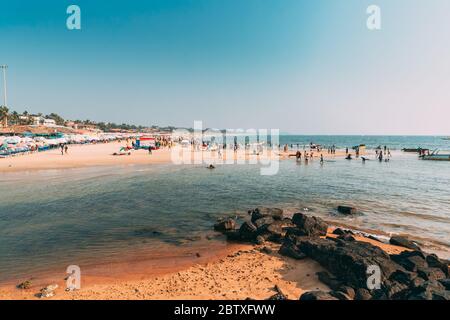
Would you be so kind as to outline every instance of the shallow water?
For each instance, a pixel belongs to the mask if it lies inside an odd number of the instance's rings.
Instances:
[[[290,160],[281,162],[279,173],[273,176],[261,176],[259,165],[223,165],[209,171],[202,166],[153,165],[149,166],[105,167],[0,174],[0,280],[30,274],[56,265],[80,264],[104,257],[120,257],[121,253],[144,247],[164,250],[169,245],[184,246],[203,238],[206,231],[210,231],[216,218],[227,215],[245,216],[247,210],[259,206],[282,207],[288,214],[307,208],[309,213],[360,228],[381,230],[388,233],[407,233],[421,241],[427,250],[436,251],[448,258],[450,253],[450,162],[419,161],[416,155],[395,152],[391,162],[366,161],[337,159],[320,165],[318,159],[306,165]],[[334,211],[338,204],[355,205],[362,214],[355,217],[345,217]]]

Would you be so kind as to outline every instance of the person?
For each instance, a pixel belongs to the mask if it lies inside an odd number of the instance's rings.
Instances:
[[[302,155],[300,151],[297,151],[296,154],[296,161],[301,161],[301,157]]]
[[[383,153],[384,152],[380,151],[378,157],[378,158],[381,163],[383,160]]]
[[[345,159],[350,160],[352,160],[351,154],[348,154]]]
[[[152,153],[152,148],[150,145],[148,149],[149,155],[153,154]]]
[[[62,143],[60,146],[61,151],[61,155],[64,155],[64,146]]]
[[[388,158],[391,158],[391,154],[390,149],[387,150],[388,154]]]
[[[348,154],[348,147],[346,147],[346,154]]]
[[[321,154],[320,157],[320,164],[323,164],[324,162],[323,154]]]
[[[66,143],[64,149],[65,150],[65,154],[68,154],[68,146]]]
[[[215,166],[212,164],[211,164],[206,168],[211,169],[215,169]]]

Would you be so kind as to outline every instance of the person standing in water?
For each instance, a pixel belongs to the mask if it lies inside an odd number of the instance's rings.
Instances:
[[[323,165],[324,161],[323,154],[321,154],[320,157],[320,164]]]

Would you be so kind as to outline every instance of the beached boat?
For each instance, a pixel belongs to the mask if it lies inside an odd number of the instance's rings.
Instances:
[[[450,153],[442,154],[437,150],[436,150],[431,153],[431,154],[422,155],[419,157],[423,160],[427,160],[444,161],[450,161]]]

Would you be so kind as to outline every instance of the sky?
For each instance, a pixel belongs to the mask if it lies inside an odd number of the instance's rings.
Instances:
[[[279,129],[283,132],[301,134],[450,135],[450,1],[443,0],[191,0],[106,1],[72,0],[8,1],[0,0],[0,64],[7,64],[8,106],[12,110],[46,114],[54,112],[68,119],[85,119],[145,125],[192,127],[195,120],[202,120],[204,127],[238,129]],[[67,30],[67,6],[75,4],[81,8],[81,30]],[[381,10],[381,30],[369,30],[366,25],[368,5],[377,4]]]

